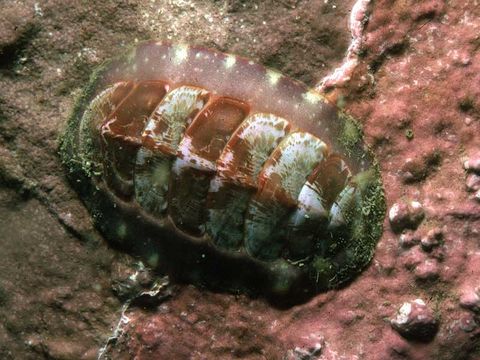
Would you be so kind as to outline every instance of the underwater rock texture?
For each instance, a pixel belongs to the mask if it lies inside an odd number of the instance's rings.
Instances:
[[[403,303],[399,309],[395,318],[391,320],[391,326],[403,336],[410,339],[418,341],[430,341],[434,336],[437,330],[437,320],[433,311],[427,306],[423,300],[419,299],[416,299],[412,301]]]
[[[2,253],[0,290],[0,357],[6,359],[94,359],[118,323],[119,341],[106,352],[116,359],[162,359],[167,352],[173,358],[233,358],[264,359],[301,358],[303,350],[321,359],[479,359],[478,285],[480,277],[480,203],[467,187],[478,160],[480,124],[480,45],[479,1],[374,1],[365,33],[360,59],[351,79],[330,94],[365,126],[366,141],[372,145],[381,167],[389,210],[396,202],[415,200],[422,204],[426,216],[416,230],[407,230],[406,247],[385,219],[385,229],[370,267],[348,287],[316,296],[306,304],[282,310],[242,295],[216,294],[190,286],[175,286],[143,297],[151,311],[142,311],[143,301],[121,314],[124,298],[141,290],[123,279],[137,279],[139,270],[132,260],[107,247],[92,225],[89,215],[67,183],[57,153],[57,137],[73,105],[74,98],[94,67],[137,39],[162,38],[196,43],[247,56],[313,85],[341,63],[349,41],[347,18],[354,1],[311,0],[253,1],[175,0],[84,3],[52,1],[38,2],[9,2],[13,9],[0,14],[6,35],[0,39],[0,180],[2,184],[0,246]],[[428,343],[405,338],[389,325],[403,303],[421,297],[438,320],[438,330]],[[420,244],[437,227],[443,232],[436,246]],[[437,276],[423,276],[434,262]],[[142,279],[144,287],[154,286]],[[112,285],[122,300],[114,296]]]

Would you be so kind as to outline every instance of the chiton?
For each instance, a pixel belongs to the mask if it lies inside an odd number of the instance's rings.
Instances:
[[[236,291],[260,292],[270,298],[298,299],[339,285],[353,278],[370,261],[380,234],[385,208],[380,176],[374,158],[363,141],[361,131],[357,123],[304,84],[243,58],[200,47],[148,41],[96,71],[71,116],[62,139],[61,153],[72,180],[99,228],[111,242],[145,258],[150,265],[164,270],[178,280]]]

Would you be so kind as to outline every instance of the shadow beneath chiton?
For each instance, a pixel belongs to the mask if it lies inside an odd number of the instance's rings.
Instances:
[[[205,244],[197,240],[175,235],[173,231],[159,227],[154,218],[144,215],[139,217],[139,209],[118,201],[112,202],[108,193],[96,191],[96,195],[93,214],[102,214],[95,217],[96,224],[105,237],[111,240],[110,244],[114,247],[129,254],[140,258],[157,272],[169,275],[171,282],[182,284],[193,284],[197,287],[220,293],[244,293],[253,298],[264,297],[271,305],[281,308],[286,308],[305,302],[321,289],[325,289],[326,284],[317,284],[313,286],[308,272],[294,272],[290,269],[276,269],[273,263],[273,268],[265,263],[239,253],[233,253],[216,249],[210,243]]]
[[[252,298],[265,298],[274,308],[285,309],[307,302],[316,294],[334,288],[346,287],[358,274],[358,269],[350,269],[356,274],[338,275],[341,281],[333,282],[335,268],[329,271],[319,268],[317,273],[312,272],[312,267],[285,266],[284,260],[269,262],[261,261],[241,253],[216,249],[211,243],[188,237],[176,235],[174,231],[159,224],[156,218],[146,213],[137,205],[132,205],[119,199],[100,185],[93,185],[90,179],[77,172],[74,184],[87,207],[92,214],[96,225],[108,240],[112,247],[139,258],[159,274],[168,274],[172,283],[183,284],[192,284],[200,288],[219,293],[246,294]],[[340,263],[345,261],[345,254],[340,254],[334,260]]]

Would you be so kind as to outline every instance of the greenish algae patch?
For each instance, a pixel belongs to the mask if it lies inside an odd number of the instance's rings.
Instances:
[[[87,85],[75,101],[75,104],[70,117],[67,121],[67,124],[64,132],[60,139],[59,153],[63,162],[71,172],[82,172],[90,178],[93,174],[93,164],[84,160],[91,158],[94,149],[90,139],[91,146],[84,146],[85,151],[81,153],[78,140],[80,125],[82,119],[83,113],[87,107],[93,96],[97,87],[98,80],[105,71],[109,63],[104,64],[106,65],[101,66],[93,72]]]
[[[93,71],[87,84],[82,90],[75,100],[73,109],[70,116],[67,121],[65,131],[60,135],[59,144],[59,154],[64,164],[72,173],[76,173],[80,172],[89,177],[101,175],[101,165],[94,160],[96,149],[91,138],[81,133],[81,126],[82,118],[86,109],[88,109],[90,103],[98,92],[100,82],[107,72],[111,70],[113,64],[126,64],[132,66],[135,64],[135,49],[132,45],[124,54],[104,62]],[[87,139],[87,143],[79,144],[79,137],[82,136]]]
[[[369,171],[358,174],[355,178],[355,182],[360,195],[356,197],[355,204],[348,209],[346,216],[348,230],[344,235],[338,234],[335,242],[330,245],[331,257],[319,255],[315,256],[312,265],[313,270],[312,275],[320,285],[324,279],[329,279],[327,288],[334,288],[350,280],[369,264],[374,254],[377,242],[383,231],[383,221],[386,210],[385,198],[378,163],[374,165]]]
[[[370,149],[364,145],[362,125],[351,116],[340,110],[338,118],[342,125],[338,141],[349,155],[362,152],[373,160],[373,164],[369,170],[356,175],[353,180],[358,191],[355,203],[346,212],[346,218],[348,230],[345,234],[339,235],[334,243],[330,245],[330,257],[323,254],[316,255],[312,262],[313,276],[320,285],[323,279],[328,278],[328,288],[334,288],[353,279],[361,270],[367,266],[373,257],[377,243],[383,233],[383,221],[386,211],[386,204],[379,165]]]
[[[339,141],[344,147],[348,154],[358,151],[357,146],[362,141],[363,137],[363,132],[360,124],[352,117],[344,112],[340,112],[338,118],[340,122],[343,122],[343,126],[340,137]]]

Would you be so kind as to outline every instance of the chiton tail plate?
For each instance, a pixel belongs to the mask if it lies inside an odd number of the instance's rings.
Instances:
[[[108,240],[146,259],[151,265],[167,271],[176,279],[222,289],[259,292],[273,300],[281,298],[294,302],[350,280],[369,263],[380,235],[385,207],[380,175],[372,154],[363,142],[361,132],[356,122],[305,85],[246,59],[199,47],[164,43],[148,42],[140,45],[131,52],[96,71],[71,116],[62,140],[61,153],[72,180],[99,227]]]

